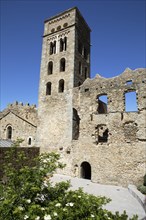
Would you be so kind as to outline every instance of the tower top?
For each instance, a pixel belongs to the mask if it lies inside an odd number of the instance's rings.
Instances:
[[[83,19],[82,20],[86,26],[86,28],[87,26],[90,32],[91,30],[89,26],[85,20],[81,13],[77,7],[73,7],[71,8],[66,10],[61,13],[60,13],[45,20],[44,23],[45,23],[49,22],[50,24],[55,22],[58,21],[59,21],[59,17],[64,17],[65,16],[66,18],[67,14],[68,14],[73,11],[75,11],[75,13],[81,18],[79,19]]]

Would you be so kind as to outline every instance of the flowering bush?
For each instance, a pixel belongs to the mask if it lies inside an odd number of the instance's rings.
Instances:
[[[104,197],[97,197],[84,193],[81,189],[74,191],[69,190],[69,182],[62,182],[58,183],[53,187],[51,183],[50,178],[53,174],[57,168],[62,168],[65,166],[59,162],[59,155],[55,153],[49,153],[42,154],[37,158],[34,159],[32,166],[27,166],[25,162],[27,158],[23,152],[17,152],[17,144],[12,147],[6,157],[7,161],[4,168],[5,178],[5,183],[0,182],[0,219],[3,220],[90,220],[94,219],[99,220],[127,220],[128,218],[125,211],[121,216],[118,212],[114,214],[102,208],[102,206],[109,202],[111,200]],[[130,220],[135,220],[138,218],[135,216]]]

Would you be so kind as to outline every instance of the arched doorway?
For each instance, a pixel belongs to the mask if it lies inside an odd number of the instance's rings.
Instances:
[[[91,165],[87,162],[82,162],[81,167],[81,178],[87,179],[91,179]]]

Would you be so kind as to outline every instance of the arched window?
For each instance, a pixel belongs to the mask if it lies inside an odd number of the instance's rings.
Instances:
[[[91,165],[87,162],[83,162],[81,165],[81,178],[87,179],[91,179]]]
[[[28,141],[28,145],[31,145],[32,141],[31,137],[29,137]]]
[[[46,95],[51,95],[51,87],[52,83],[50,82],[49,81],[46,85]]]
[[[64,91],[64,80],[62,78],[59,82],[59,86],[58,91],[59,93],[63,93]]]
[[[9,126],[7,128],[7,139],[12,139],[12,128],[13,127]]]
[[[64,39],[61,38],[60,41],[60,52],[65,51],[66,51],[67,47],[67,37],[64,37]]]
[[[61,72],[65,71],[65,68],[66,62],[65,58],[62,58],[60,61],[60,70]]]
[[[48,64],[48,75],[49,75],[53,73],[53,62],[51,60]]]
[[[52,42],[50,42],[50,55],[57,53],[56,52],[56,41]]]

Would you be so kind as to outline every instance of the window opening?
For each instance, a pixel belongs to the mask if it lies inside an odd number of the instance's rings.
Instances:
[[[91,179],[91,165],[87,162],[83,162],[81,165],[81,178],[88,179],[92,180]]]
[[[67,37],[64,37],[64,39],[61,38],[60,41],[60,52],[65,51],[66,51],[67,47]]]
[[[64,91],[64,80],[62,78],[59,82],[59,93],[63,93]]]
[[[132,85],[133,84],[132,80],[128,80],[127,82],[126,80],[126,85]]]
[[[52,83],[50,82],[49,81],[46,85],[46,95],[51,95],[51,87]]]
[[[56,41],[52,42],[50,44],[50,55],[51,55],[56,53]]]
[[[57,30],[61,30],[61,26],[59,25],[57,28]]]
[[[53,62],[51,60],[48,64],[48,75],[49,75],[53,73]]]
[[[13,127],[9,126],[7,128],[7,139],[12,139],[12,128]]]
[[[28,145],[31,145],[32,139],[30,137],[28,140]]]
[[[74,140],[78,140],[79,136],[79,133],[80,119],[77,111],[74,107],[73,110],[73,119],[72,117],[73,121],[72,126],[73,126],[72,133],[73,131],[72,135],[72,139]]]
[[[65,58],[62,58],[60,61],[60,70],[61,72],[65,71],[65,67],[66,63]]]
[[[99,95],[101,96],[97,96],[98,107],[97,110],[99,114],[106,114],[107,112],[107,104],[108,100],[107,95]]]
[[[125,95],[125,111],[127,112],[138,111],[137,100],[136,91],[128,91],[130,92],[126,92]]]
[[[96,142],[98,144],[99,143],[103,143],[108,141],[108,135],[109,131],[106,125],[102,124],[100,126],[99,124],[96,128],[95,126],[95,136],[94,134]]]

